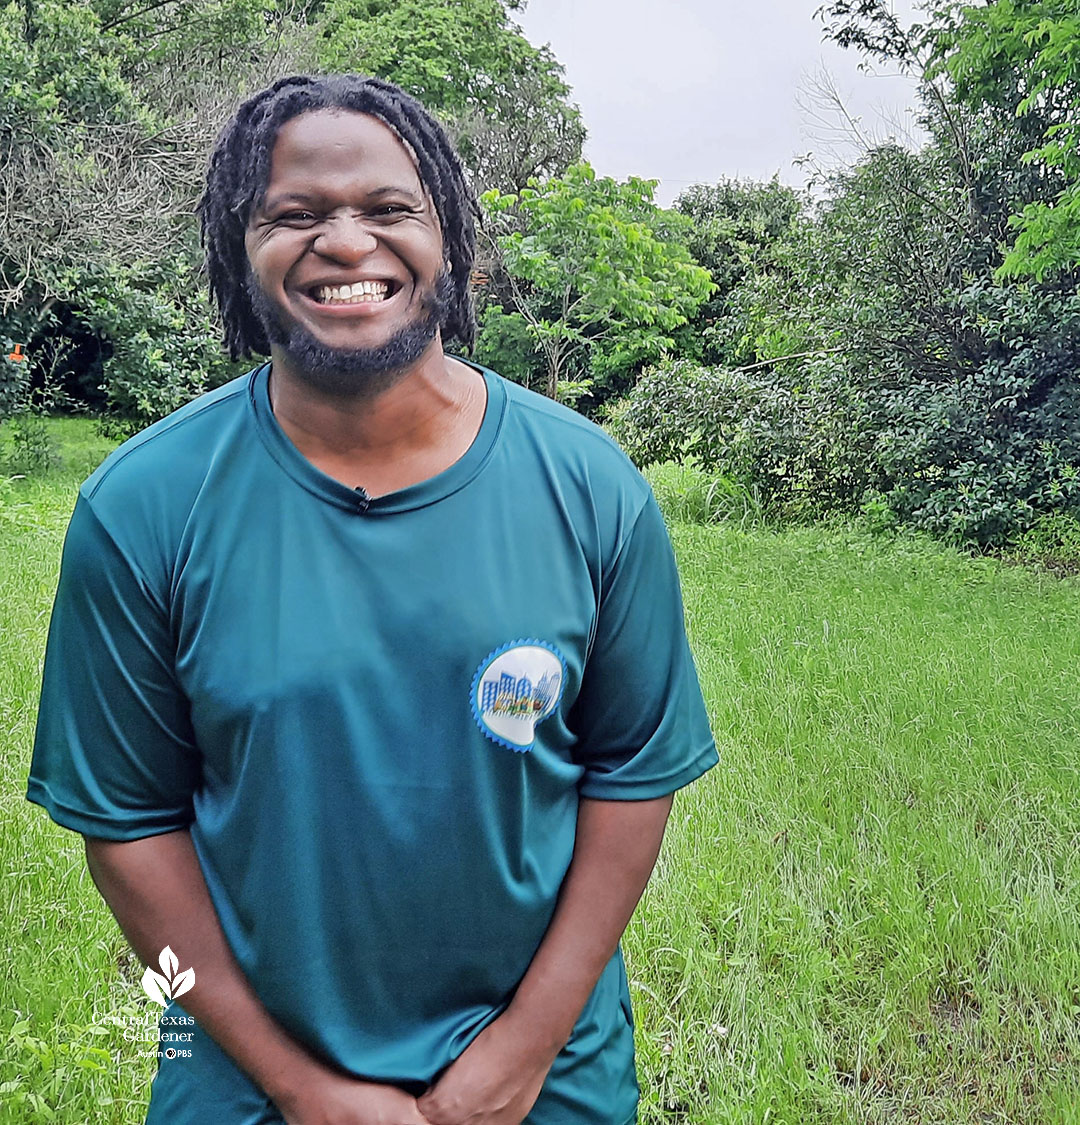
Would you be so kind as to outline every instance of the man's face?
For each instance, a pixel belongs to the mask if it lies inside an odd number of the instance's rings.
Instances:
[[[375,117],[347,111],[319,110],[290,119],[279,131],[272,153],[269,181],[263,202],[250,218],[245,241],[251,272],[249,291],[256,315],[294,374],[329,394],[370,394],[394,383],[437,338],[449,284],[443,270],[443,241],[437,215],[408,151],[389,128]]]

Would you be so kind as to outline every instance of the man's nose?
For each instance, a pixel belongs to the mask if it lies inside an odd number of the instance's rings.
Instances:
[[[358,262],[373,251],[378,243],[376,236],[362,219],[349,216],[335,216],[328,219],[314,243],[314,248],[320,255],[344,262]]]

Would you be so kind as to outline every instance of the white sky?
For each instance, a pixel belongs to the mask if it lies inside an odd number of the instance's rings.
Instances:
[[[795,158],[812,152],[818,164],[831,168],[856,148],[832,130],[836,117],[816,121],[807,97],[819,74],[827,72],[863,131],[877,139],[915,137],[913,82],[897,75],[860,73],[861,55],[822,41],[822,24],[812,18],[821,0],[530,0],[527,10],[510,13],[533,44],[548,43],[563,66],[589,133],[585,154],[600,174],[622,179],[630,175],[662,180],[655,197],[665,207],[691,182],[714,182],[723,177],[766,180],[777,174],[784,183],[805,185],[810,170],[792,165]],[[912,21],[912,0],[894,0],[894,9],[905,24]]]

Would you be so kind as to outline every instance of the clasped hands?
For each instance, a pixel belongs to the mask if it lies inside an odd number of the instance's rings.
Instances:
[[[520,1125],[537,1100],[553,1058],[543,1058],[523,1047],[521,1039],[497,1020],[488,1026],[421,1097],[415,1098],[396,1087],[376,1085],[325,1072],[326,1077],[307,1087],[292,1109],[282,1108],[288,1125]]]

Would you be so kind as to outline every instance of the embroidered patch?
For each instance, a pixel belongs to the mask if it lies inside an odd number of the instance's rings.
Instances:
[[[555,647],[541,640],[521,639],[497,648],[482,661],[474,677],[471,689],[472,711],[482,732],[494,742],[518,752],[527,752],[533,745],[536,725],[554,711],[561,696],[566,674],[565,660]]]

